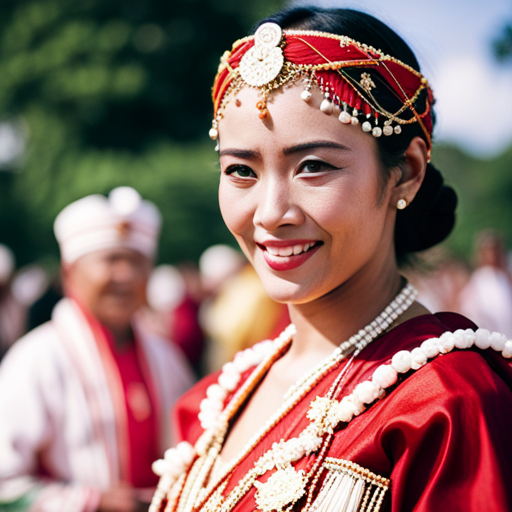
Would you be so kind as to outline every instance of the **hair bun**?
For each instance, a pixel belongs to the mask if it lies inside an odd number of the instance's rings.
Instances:
[[[423,182],[415,198],[406,209],[397,211],[395,231],[395,245],[397,253],[412,252],[425,250],[443,241],[451,232],[455,223],[455,211],[457,204],[457,197],[455,192],[451,187],[444,185],[444,180],[441,174],[432,164],[428,164]]]

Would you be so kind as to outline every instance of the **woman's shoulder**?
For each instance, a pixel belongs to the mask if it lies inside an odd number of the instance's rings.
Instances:
[[[410,354],[410,359],[399,376],[396,386],[384,400],[391,402],[396,413],[402,412],[408,413],[419,408],[424,412],[428,409],[433,410],[445,404],[450,404],[451,411],[464,415],[469,410],[464,407],[469,404],[480,407],[482,411],[499,408],[506,402],[512,407],[512,369],[507,348],[512,343],[499,333],[491,333],[483,329],[478,329],[475,324],[463,316],[455,313],[440,313],[433,315],[424,315],[405,322],[389,333],[388,342],[373,354],[382,363],[386,360],[393,365],[399,353],[404,354],[404,360]],[[456,408],[451,407],[458,404]]]

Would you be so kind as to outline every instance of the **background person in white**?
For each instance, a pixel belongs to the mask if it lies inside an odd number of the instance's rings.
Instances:
[[[37,328],[18,341],[6,356],[0,367],[0,508],[12,505],[19,509],[57,512],[108,511],[130,512],[143,509],[156,479],[151,470],[151,462],[171,444],[170,415],[174,402],[192,383],[191,374],[183,357],[168,341],[148,336],[134,325],[133,315],[145,302],[146,285],[153,264],[161,222],[159,212],[153,204],[142,200],[135,190],[123,186],[112,191],[108,199],[100,195],[88,196],[69,205],[57,217],[54,227],[61,251],[64,285],[66,296],[54,309],[51,321]]]

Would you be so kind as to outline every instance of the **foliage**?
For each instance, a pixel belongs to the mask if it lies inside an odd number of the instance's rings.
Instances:
[[[456,227],[446,245],[461,256],[466,257],[470,255],[474,235],[483,229],[491,228],[501,231],[505,236],[510,247],[512,239],[512,147],[500,156],[487,160],[475,159],[465,154],[460,150],[452,146],[438,145],[434,147],[433,162],[445,176],[446,182],[456,190],[459,200]]]
[[[501,61],[512,60],[512,22],[510,22],[504,26],[503,30],[499,37],[493,42],[493,47],[496,58]]]
[[[232,0],[186,0],[179,2],[159,0],[1,0],[0,5],[0,119],[23,125],[28,136],[28,145],[21,159],[6,164],[0,174],[0,241],[13,247],[20,264],[59,256],[51,225],[55,216],[69,202],[90,193],[106,193],[115,186],[126,184],[133,186],[159,206],[164,218],[160,260],[171,262],[196,258],[209,244],[233,241],[222,222],[217,203],[217,156],[207,135],[211,114],[209,91],[220,55],[258,19],[284,4],[284,0],[255,0],[251,2]],[[449,242],[450,247],[462,254],[468,254],[474,230],[486,227],[502,228],[512,242],[512,150],[491,161],[475,160],[454,148],[437,146],[433,159],[460,194],[459,225]]]
[[[155,200],[163,211],[165,227],[161,258],[172,261],[183,258],[195,258],[209,243],[231,239],[221,224],[216,199],[214,173],[208,172],[216,158],[207,135],[211,117],[210,87],[221,55],[236,38],[244,36],[256,20],[281,6],[283,0],[258,0],[248,3],[231,0],[185,0],[177,3],[159,0],[82,0],[78,3],[64,0],[3,0],[0,4],[0,121],[22,120],[28,132],[28,146],[14,173],[0,172],[0,214],[2,221],[0,240],[13,247],[21,264],[49,255],[58,256],[50,226],[57,212],[71,201],[92,192],[102,193],[119,184],[132,184],[143,194]],[[11,161],[3,168],[13,170]],[[181,148],[177,145],[184,142],[190,145]],[[197,141],[192,149],[189,141]]]

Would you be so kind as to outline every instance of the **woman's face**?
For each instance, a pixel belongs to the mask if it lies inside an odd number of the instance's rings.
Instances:
[[[326,115],[318,109],[322,98],[318,90],[307,104],[299,98],[302,87],[294,86],[273,93],[268,102],[269,117],[262,122],[255,104],[259,101],[257,90],[244,89],[227,106],[219,128],[219,140],[221,175],[219,196],[222,215],[228,227],[257,271],[268,293],[274,300],[299,304],[310,302],[369,272],[384,271],[387,262],[394,261],[393,233],[396,210],[390,203],[395,178],[390,179],[384,191],[380,180],[376,141],[358,126],[341,124],[336,115]]]

